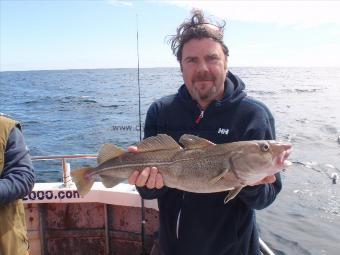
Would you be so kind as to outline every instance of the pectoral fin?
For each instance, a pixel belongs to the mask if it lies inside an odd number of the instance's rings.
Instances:
[[[210,180],[209,179],[209,184],[212,185],[216,184],[219,180],[223,178],[225,174],[230,170],[228,169],[225,170],[220,174],[218,176],[214,177]]]
[[[229,191],[228,194],[224,200],[224,204],[228,203],[231,200],[236,197],[237,194],[242,190],[243,186],[238,186],[240,187],[235,187],[234,189]]]

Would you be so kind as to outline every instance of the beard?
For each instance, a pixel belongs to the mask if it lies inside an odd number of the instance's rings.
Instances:
[[[219,94],[217,88],[215,84],[213,84],[213,86],[206,91],[203,91],[199,90],[195,85],[191,90],[193,99],[197,101],[211,101],[215,99]]]
[[[216,80],[214,76],[208,73],[200,73],[194,77],[192,81],[191,94],[194,100],[199,101],[211,101],[215,99],[219,96],[220,90],[219,92],[216,84]],[[204,88],[207,86],[211,86],[210,88],[206,89]],[[207,83],[212,83],[212,85],[210,84],[204,84]]]

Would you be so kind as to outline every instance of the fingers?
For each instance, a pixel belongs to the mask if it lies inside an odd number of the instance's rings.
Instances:
[[[273,183],[277,180],[276,179],[275,175],[270,175],[272,176],[267,176],[267,177],[263,179],[263,183]]]
[[[164,183],[162,175],[161,175],[156,167],[148,167],[144,169],[139,174],[139,171],[135,171],[129,176],[128,181],[129,184],[138,186],[139,187],[143,187],[145,186],[150,189],[156,188],[159,189],[163,187]],[[131,153],[138,153],[138,149],[137,146],[129,146],[127,150]]]
[[[156,178],[155,187],[158,189],[162,188],[164,185],[164,183],[162,175],[159,173],[157,173]]]
[[[257,182],[253,184],[249,185],[249,186],[253,186],[263,184],[268,184],[273,183],[277,180],[276,179],[275,175],[270,175],[272,176],[268,176]]]
[[[151,170],[149,178],[146,184],[146,187],[150,189],[155,188],[159,189],[163,187],[164,185],[163,179],[161,175],[156,167],[152,167]]]
[[[139,187],[141,187],[145,186],[148,180],[150,173],[150,169],[151,171],[150,167],[148,167],[144,169],[139,175],[136,181],[135,185]]]
[[[150,168],[149,166],[142,171],[140,173],[139,171],[135,171],[129,176],[128,180],[129,184],[138,186],[139,187],[143,187],[145,186],[150,189],[156,188],[159,189],[163,187],[164,185],[163,179],[157,168],[155,167]]]
[[[139,175],[139,172],[138,171],[134,171],[129,177],[128,179],[128,183],[131,185],[135,185],[136,183],[136,181]]]
[[[129,146],[128,148],[128,152],[134,153],[138,153],[138,149],[137,146]]]
[[[155,167],[152,167],[150,171],[150,174],[148,179],[146,183],[146,187],[150,189],[155,188],[156,178],[158,171],[159,170]]]

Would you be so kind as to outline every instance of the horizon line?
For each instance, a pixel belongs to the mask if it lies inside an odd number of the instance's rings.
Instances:
[[[138,67],[105,67],[101,68],[101,67],[97,68],[96,67],[92,68],[67,68],[45,69],[29,69],[23,70],[25,69],[11,70],[1,70],[1,67],[0,69],[0,73],[9,72],[26,72],[53,71],[63,71],[84,70],[103,70],[124,69],[138,69]],[[248,65],[250,66],[244,65],[240,65],[238,66],[229,66],[228,69],[237,68],[340,68],[340,66],[309,66],[298,66],[272,65],[256,66]],[[139,67],[139,69],[154,69],[173,68],[180,69],[180,67],[178,66],[166,66],[162,67],[158,66],[159,67]]]

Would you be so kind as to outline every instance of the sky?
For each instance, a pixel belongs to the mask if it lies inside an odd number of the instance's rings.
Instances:
[[[250,66],[320,66],[324,67],[333,66],[340,67],[340,5],[340,1],[142,1],[92,0],[81,1],[70,0],[0,0],[0,71],[114,68],[137,68],[137,27],[138,31],[139,61],[141,67],[177,67],[178,63],[173,55],[167,41],[170,35],[175,34],[177,26],[190,16],[191,8],[201,8],[209,18],[217,21],[226,20],[224,40],[230,51],[229,66],[233,67]]]

